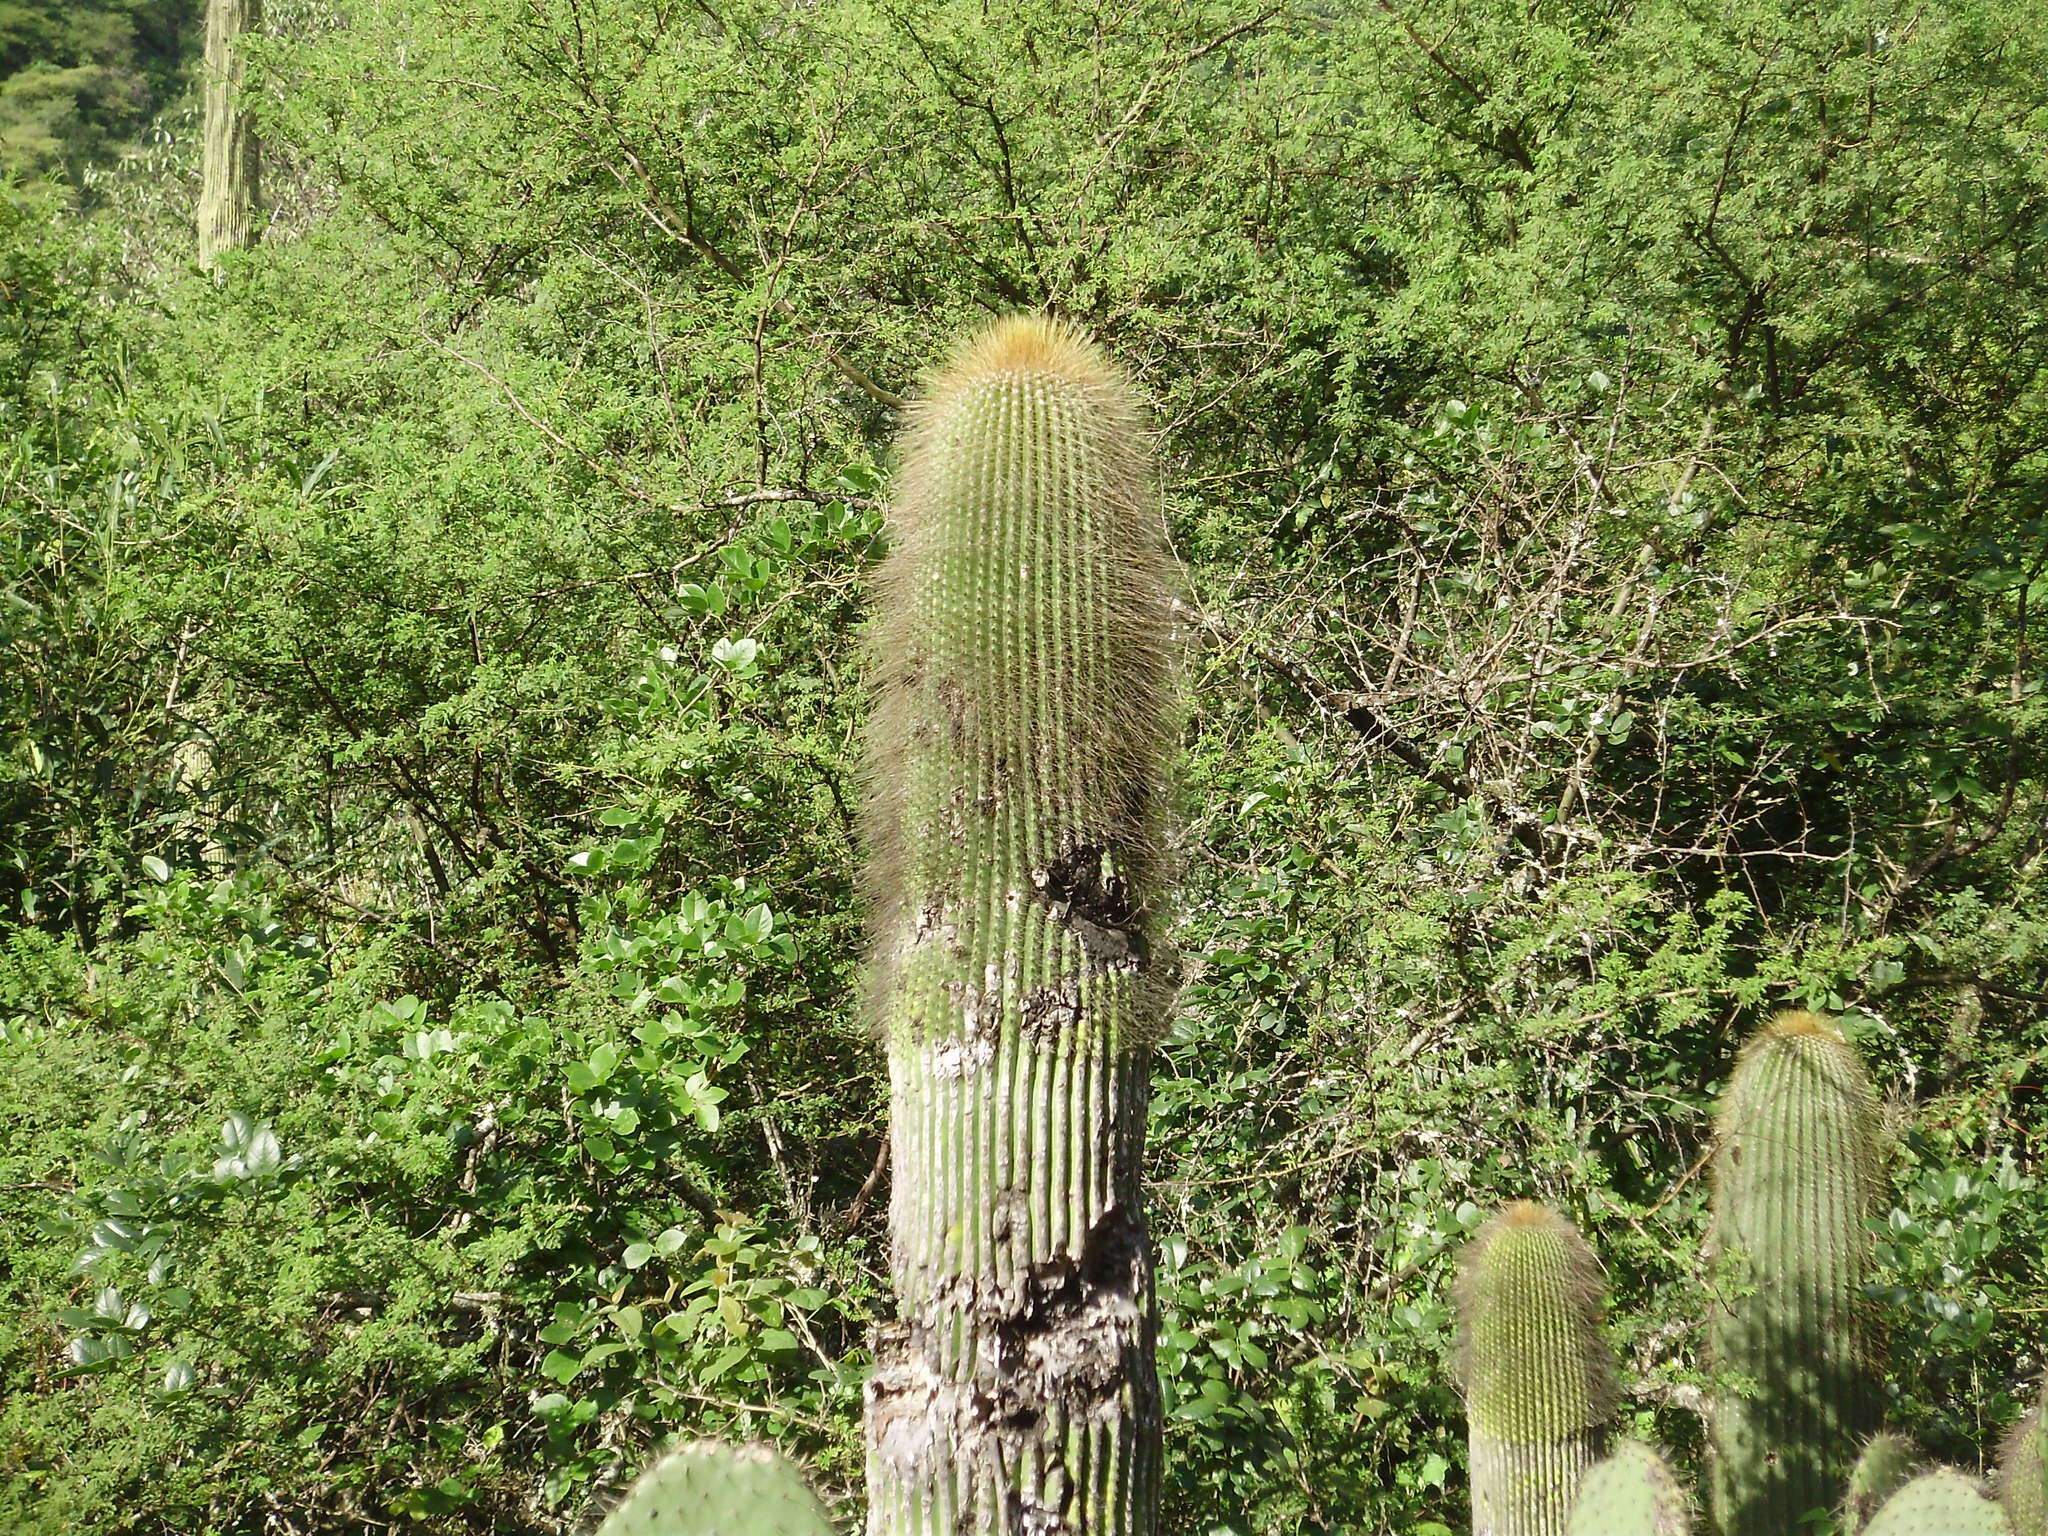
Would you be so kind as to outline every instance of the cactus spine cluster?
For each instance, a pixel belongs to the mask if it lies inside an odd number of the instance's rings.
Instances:
[[[1586,1474],[1571,1513],[1567,1536],[1687,1536],[1690,1515],[1685,1495],[1664,1459],[1653,1447],[1636,1441],[1624,1442]]]
[[[2044,1436],[2043,1407],[2038,1401],[2009,1434],[2001,1448],[1997,1484],[2000,1501],[2017,1536],[2048,1536],[2048,1455],[2048,1436]]]
[[[261,29],[263,0],[207,0],[204,53],[205,77],[201,193],[196,211],[199,264],[213,269],[224,251],[246,247],[254,240],[261,202],[261,145],[248,115],[238,98],[243,71],[238,46],[240,39]]]
[[[892,1265],[898,1317],[878,1331],[868,1398],[869,1529],[876,1536],[953,1536],[1022,1530],[1062,1536],[1150,1531],[1158,1496],[1160,1413],[1153,1349],[1156,1326],[1139,1179],[1151,1048],[1161,1036],[1168,993],[1153,936],[1161,882],[1162,769],[1173,733],[1170,567],[1142,415],[1128,383],[1081,334],[1057,322],[1028,318],[999,322],[958,351],[911,411],[892,511],[893,550],[881,576],[876,627],[877,696],[869,744],[873,1008],[889,1054],[892,1100]]]
[[[1723,1099],[1714,1158],[1714,1250],[1724,1291],[1709,1328],[1713,1362],[1724,1383],[1713,1406],[1714,1512],[1724,1536],[1784,1536],[1814,1510],[1832,1508],[1858,1448],[1876,1427],[1880,1407],[1861,1285],[1871,1263],[1872,1239],[1867,1227],[1881,1184],[1877,1104],[1856,1051],[1829,1021],[1811,1013],[1789,1012],[1772,1019],[1744,1048]]]
[[[799,1475],[767,1447],[700,1442],[681,1445],[653,1463],[599,1528],[598,1536],[832,1536],[831,1529]]]
[[[1523,1201],[1491,1220],[1468,1248],[1458,1290],[1461,1380],[1467,1407],[1474,1536],[1564,1536],[1581,1481],[1600,1456],[1614,1399],[1615,1364],[1602,1330],[1605,1281],[1590,1249],[1569,1221],[1540,1205]]]
[[[1998,1505],[1984,1496],[1974,1480],[1953,1469],[1939,1469],[1913,1479],[1890,1498],[1867,1527],[1867,1536],[2012,1536],[2012,1529]]]

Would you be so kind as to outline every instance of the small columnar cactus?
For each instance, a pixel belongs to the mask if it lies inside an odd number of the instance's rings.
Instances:
[[[1998,1505],[1985,1496],[1974,1480],[1952,1469],[1940,1469],[1920,1476],[1907,1483],[1885,1503],[1867,1528],[1867,1536],[2013,1536],[2012,1529]]]
[[[1816,1510],[1832,1509],[1859,1447],[1876,1427],[1880,1406],[1863,1284],[1871,1262],[1873,1240],[1867,1228],[1881,1185],[1877,1103],[1856,1051],[1830,1021],[1809,1012],[1789,1012],[1772,1019],[1743,1049],[1720,1109],[1715,1157],[1713,1251],[1723,1292],[1710,1320],[1713,1367],[1722,1378],[1712,1422],[1715,1520],[1726,1536],[1785,1536]]]
[[[830,1527],[798,1473],[766,1446],[695,1442],[678,1446],[653,1463],[604,1521],[597,1536],[832,1536]]]
[[[1603,1334],[1604,1278],[1591,1251],[1570,1222],[1539,1204],[1522,1201],[1482,1228],[1467,1252],[1456,1298],[1460,1325],[1460,1373],[1468,1420],[1474,1536],[1564,1536],[1581,1481],[1601,1454],[1615,1395],[1615,1361]]]
[[[1997,1481],[1999,1498],[2017,1536],[2048,1536],[2048,1458],[2042,1406],[2038,1401],[2007,1437],[2001,1449]]]
[[[1890,1497],[1924,1470],[1924,1463],[1911,1443],[1898,1434],[1887,1431],[1873,1436],[1863,1449],[1850,1474],[1841,1509],[1840,1525],[1843,1536],[1858,1536]]]
[[[1170,571],[1149,437],[1130,384],[1082,334],[1057,322],[1030,317],[999,322],[959,350],[912,409],[890,521],[895,546],[879,580],[874,647],[878,689],[868,745],[872,1001],[890,1063],[894,1320],[877,1331],[867,1396],[869,1527],[874,1536],[985,1536],[1022,1530],[1073,1536],[1142,1536],[1156,1520],[1161,1426],[1149,1244],[1142,1217],[1141,1170],[1150,1052],[1163,1033],[1170,989],[1158,945],[1165,759],[1175,734]]]
[[[1688,1536],[1689,1512],[1685,1494],[1664,1459],[1652,1446],[1636,1441],[1625,1441],[1584,1476],[1569,1519],[1568,1536]]]

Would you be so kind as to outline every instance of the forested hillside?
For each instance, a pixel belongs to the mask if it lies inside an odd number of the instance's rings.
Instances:
[[[1936,1456],[1975,1468],[2040,1380],[2048,1024],[2048,30],[2027,1],[927,0],[373,0],[271,8],[241,89],[264,142],[268,229],[209,274],[195,264],[199,4],[0,4],[0,836],[0,1530],[29,1533],[581,1532],[658,1441],[679,1432],[777,1441],[856,1523],[869,1329],[888,1312],[884,1068],[863,997],[860,734],[874,671],[863,637],[902,406],[968,326],[1038,309],[1084,324],[1134,377],[1156,427],[1186,660],[1171,930],[1181,989],[1154,1075],[1150,1140],[1170,1532],[1447,1536],[1468,1529],[1465,1427],[1449,1367],[1455,1256],[1497,1206],[1529,1196],[1569,1213],[1607,1266],[1627,1425],[1695,1464],[1702,1439],[1709,1125],[1739,1042],[1779,1007],[1838,1016],[1885,1096],[1886,1208],[1868,1300],[1889,1335],[1889,1419]]]
[[[0,172],[22,180],[66,179],[79,184],[140,136],[153,114],[168,103],[183,65],[196,48],[200,0],[5,0],[0,5]]]

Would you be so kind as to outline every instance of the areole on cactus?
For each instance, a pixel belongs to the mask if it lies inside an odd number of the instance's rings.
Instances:
[[[1615,1363],[1602,1329],[1605,1283],[1595,1256],[1570,1222],[1540,1204],[1521,1201],[1487,1223],[1467,1250],[1458,1286],[1459,1372],[1467,1407],[1474,1536],[1563,1536],[1582,1480],[1601,1454],[1615,1398]]]
[[[891,1064],[893,1322],[878,1331],[868,1398],[869,1531],[953,1536],[1022,1529],[1054,1536],[1150,1531],[1158,1498],[1160,1414],[1153,1350],[1156,1321],[1139,1183],[1151,1048],[1162,1036],[1169,986],[1158,949],[1164,768],[1175,726],[1170,571],[1149,440],[1130,384],[1078,330],[1043,318],[1000,321],[957,350],[910,413],[890,524],[895,544],[879,580],[874,650],[878,682],[869,746],[873,1009]]]

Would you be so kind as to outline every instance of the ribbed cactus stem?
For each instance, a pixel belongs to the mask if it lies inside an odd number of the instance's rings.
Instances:
[[[1158,1493],[1160,1409],[1153,1353],[1156,1326],[1140,1179],[1150,1051],[1162,1034],[1168,993],[1155,943],[1163,764],[1173,732],[1169,564],[1142,417],[1129,385],[1077,331],[1041,319],[1001,322],[959,350],[912,411],[892,513],[893,551],[881,576],[875,641],[879,681],[870,745],[874,1008],[889,1053],[892,1099],[892,1264],[898,1319],[878,1332],[868,1398],[869,1530],[879,1536],[1139,1534],[1151,1530]]]
[[[1972,1478],[1951,1469],[1940,1469],[1913,1479],[1887,1500],[1866,1529],[1868,1536],[2015,1536],[2000,1506],[1985,1496]]]
[[[651,1465],[604,1521],[597,1536],[832,1536],[831,1529],[803,1481],[789,1465],[766,1446],[693,1442],[674,1448]]]
[[[2044,1435],[2043,1408],[2038,1401],[2007,1437],[2001,1449],[1997,1482],[2000,1500],[2017,1536],[2048,1536],[2048,1454],[2048,1435]]]
[[[213,269],[222,252],[245,247],[253,241],[261,205],[261,146],[240,96],[243,73],[240,40],[262,28],[262,0],[208,0],[205,23],[202,182],[196,217],[200,265]]]
[[[1851,1471],[1842,1503],[1840,1527],[1843,1536],[1858,1536],[1890,1497],[1923,1470],[1923,1462],[1912,1444],[1902,1436],[1891,1432],[1880,1432],[1867,1443]]]
[[[1468,1249],[1458,1289],[1460,1372],[1468,1419],[1472,1513],[1475,1536],[1564,1536],[1581,1480],[1601,1455],[1614,1398],[1614,1360],[1603,1334],[1604,1283],[1596,1258],[1571,1223],[1541,1205],[1522,1201],[1487,1223]]]
[[[1875,1429],[1881,1408],[1862,1284],[1871,1263],[1872,1237],[1865,1224],[1875,1209],[1881,1180],[1877,1105],[1857,1052],[1830,1021],[1809,1012],[1779,1014],[1744,1047],[1722,1102],[1714,1161],[1714,1253],[1721,1293],[1710,1322],[1711,1355],[1722,1382],[1713,1405],[1714,1513],[1724,1536],[1785,1536],[1814,1512],[1831,1510],[1864,1438]]]
[[[1584,1476],[1569,1519],[1569,1536],[1687,1536],[1690,1527],[1688,1501],[1665,1459],[1651,1446],[1635,1441],[1623,1442]]]

